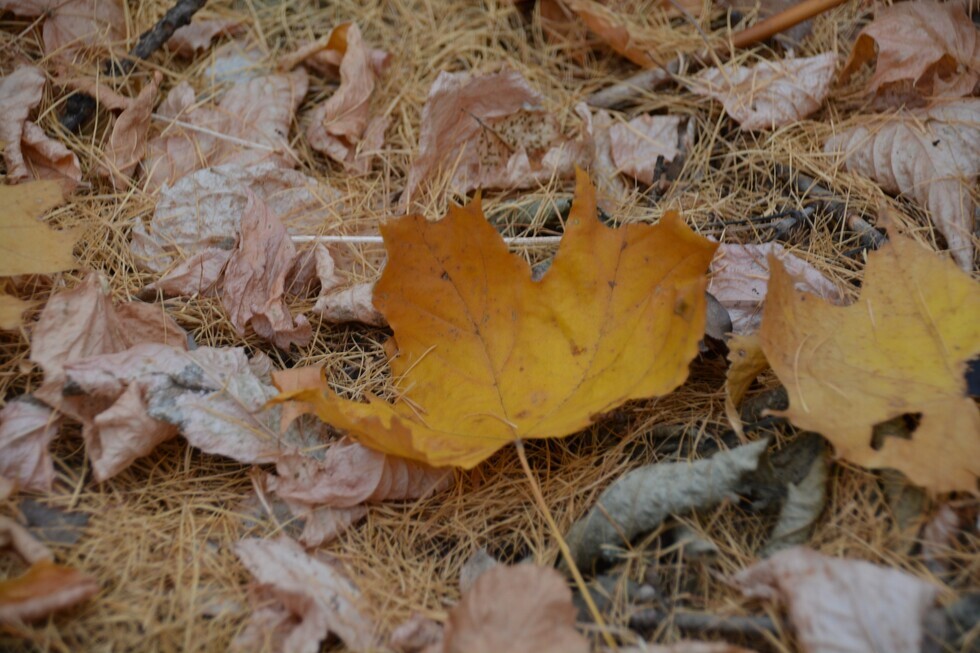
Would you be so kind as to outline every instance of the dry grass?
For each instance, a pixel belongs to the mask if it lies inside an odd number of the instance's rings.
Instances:
[[[277,516],[248,521],[243,501],[253,490],[248,467],[196,452],[178,440],[167,444],[101,486],[91,481],[77,431],[68,428],[56,443],[57,489],[45,502],[88,514],[91,520],[79,543],[56,550],[60,559],[98,577],[102,590],[96,599],[44,623],[0,636],[2,650],[77,651],[222,651],[247,618],[246,577],[231,548],[245,533],[271,535],[290,525]],[[480,70],[507,63],[523,72],[563,123],[574,124],[573,106],[591,93],[631,73],[631,67],[605,49],[547,40],[537,13],[503,0],[393,0],[386,2],[285,0],[212,1],[203,14],[244,16],[252,39],[272,57],[323,34],[340,21],[355,20],[370,44],[393,52],[393,63],[374,99],[375,110],[392,116],[385,151],[367,177],[351,177],[308,147],[300,127],[292,130],[303,172],[339,189],[355,218],[343,227],[351,232],[369,230],[396,214],[391,197],[402,188],[418,139],[420,110],[438,71]],[[459,597],[458,575],[463,562],[480,546],[506,561],[530,557],[543,565],[554,562],[558,551],[512,448],[470,472],[457,474],[452,488],[415,504],[372,507],[367,520],[327,547],[351,570],[384,634],[415,611],[439,619]],[[812,205],[774,171],[780,164],[814,177],[854,211],[872,219],[880,202],[896,205],[870,181],[832,169],[819,146],[863,106],[859,80],[838,91],[814,119],[773,132],[754,135],[739,132],[715,104],[674,88],[647,95],[625,118],[645,111],[690,116],[699,137],[678,179],[659,200],[637,192],[613,214],[618,221],[655,220],[668,208],[680,208],[694,229],[733,242],[755,242],[771,238],[770,231],[744,219]],[[562,528],[567,528],[614,478],[639,464],[684,457],[679,454],[724,432],[721,359],[698,362],[691,380],[669,398],[631,404],[588,431],[561,441],[529,444],[530,461],[548,505]],[[684,609],[743,615],[761,609],[744,601],[722,578],[750,563],[772,522],[729,504],[682,520],[719,546],[718,557],[692,562],[660,549],[655,533],[627,554],[620,584],[656,577]],[[320,324],[314,341],[305,351],[277,352],[251,334],[239,338],[216,301],[196,298],[165,301],[166,310],[202,345],[243,345],[264,350],[281,366],[322,363],[335,387],[348,395],[387,388],[381,330]],[[821,551],[880,562],[932,578],[921,559],[910,553],[915,531],[899,531],[874,473],[839,465],[832,476],[829,504],[809,544]],[[51,217],[57,224],[85,231],[77,252],[85,267],[103,271],[117,299],[132,299],[153,277],[135,268],[127,245],[130,226],[152,213],[153,199],[138,186],[116,189],[97,179]],[[844,255],[859,244],[855,236],[818,209],[809,227],[789,241],[798,253],[843,287],[854,293],[864,262]],[[28,361],[30,329],[0,335],[0,389],[7,400],[37,387],[41,374]],[[543,207],[528,224],[513,225],[513,234],[552,233],[558,227],[546,207],[572,190],[566,180],[526,191],[485,194],[487,210],[540,200]],[[79,136],[61,133],[56,120],[64,97],[50,89],[38,121],[78,153],[85,171],[97,165],[107,136],[105,115]],[[863,14],[856,1],[821,16],[800,54],[845,50]],[[979,542],[975,531],[956,542],[947,555],[955,574],[944,579],[944,602],[980,582]],[[40,40],[30,21],[0,18],[0,48],[7,68],[20,59],[41,60]],[[205,94],[211,82],[202,76],[210,54],[189,63],[160,52],[134,75],[165,74],[164,90],[185,79]],[[648,19],[643,30],[668,50],[701,38],[690,25]],[[164,13],[169,1],[130,2],[130,33],[138,34]],[[455,198],[437,182],[418,198],[414,209],[436,216]],[[77,284],[81,271],[26,287],[40,307],[51,292]],[[917,208],[901,206],[921,240],[936,245],[937,237]],[[610,616],[611,628],[628,642],[626,601],[617,601]],[[333,86],[314,79],[300,116],[332,93]],[[377,270],[378,252],[356,250],[365,278]],[[773,651],[795,650],[789,633],[770,641]],[[778,55],[763,47],[739,54],[740,61]],[[92,75],[99,65],[93,60],[75,62],[75,74]],[[670,642],[681,635],[666,625],[655,636]],[[665,437],[663,425],[680,425],[681,437]]]

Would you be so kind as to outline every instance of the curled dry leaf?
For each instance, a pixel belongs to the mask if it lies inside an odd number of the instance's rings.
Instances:
[[[294,234],[313,234],[328,218],[339,220],[346,212],[338,192],[299,172],[280,168],[272,162],[252,166],[226,165],[198,171],[162,191],[152,218],[149,222],[137,222],[133,229],[130,249],[140,266],[155,272],[163,272],[193,256],[209,250],[235,250],[241,230],[242,215],[252,192]]]
[[[87,599],[98,591],[97,581],[90,576],[71,568],[55,564],[50,550],[32,536],[21,526],[7,517],[0,517],[0,546],[12,546],[18,554],[31,564],[30,568],[18,577],[0,580],[0,624],[16,624],[45,617],[59,610],[67,608]]]
[[[919,653],[923,640],[923,619],[934,601],[939,588],[903,571],[879,566],[863,561],[832,558],[803,547],[796,547],[782,552],[739,573],[733,580],[745,595],[784,602],[804,653],[865,653],[869,651],[888,651],[892,653]]]
[[[81,172],[77,157],[59,142],[47,136],[40,127],[28,120],[31,111],[40,103],[45,82],[45,75],[38,67],[23,65],[0,80],[0,143],[2,143],[7,179],[14,183],[32,178],[54,179],[62,182],[66,191],[72,189],[81,178]]]
[[[79,405],[94,471],[98,480],[109,478],[164,440],[180,432],[191,445],[207,453],[225,456],[247,464],[274,463],[279,457],[319,443],[319,434],[295,426],[279,433],[279,409],[264,409],[268,400],[275,395],[260,356],[249,361],[241,348],[220,348],[200,347],[190,352],[164,345],[147,343],[138,345],[121,352],[90,357],[65,365],[66,384]]]
[[[296,249],[285,227],[264,202],[249,190],[241,219],[241,234],[236,248],[227,262],[218,294],[232,324],[241,335],[249,322],[257,334],[282,349],[287,349],[293,344],[304,346],[312,338],[312,328],[304,316],[292,317],[284,299],[286,278],[295,263]]]
[[[123,41],[126,35],[126,14],[121,0],[0,0],[0,10],[9,11],[19,16],[32,18],[43,17],[43,26],[42,30],[45,54],[56,58],[70,61],[79,50],[95,48],[104,50]]]
[[[778,243],[757,244],[721,244],[711,266],[711,277],[708,290],[728,311],[735,334],[743,335],[756,331],[761,321],[762,305],[766,295],[769,277],[769,256],[781,261],[785,270],[795,279],[795,286],[798,290],[810,292],[835,304],[842,304],[845,298],[841,290],[809,263],[787,251]]]
[[[609,130],[611,157],[617,169],[648,185],[653,183],[656,164],[659,157],[663,157],[664,162],[670,163],[679,153],[680,131],[683,118],[674,116],[662,116],[642,115],[626,123],[616,123]]]
[[[890,467],[904,472],[912,482],[936,492],[959,490],[977,493],[977,478],[980,473],[980,410],[966,393],[965,373],[968,361],[980,353],[980,286],[950,261],[930,252],[900,233],[892,233],[888,243],[870,255],[859,298],[853,305],[838,308],[817,297],[794,290],[794,281],[780,263],[770,260],[772,274],[759,334],[763,352],[789,394],[790,408],[782,413],[800,428],[820,433],[830,440],[840,457],[870,468]],[[879,447],[872,444],[872,429],[877,424],[907,414],[921,414],[921,421],[909,439],[886,437]]]
[[[564,136],[555,117],[544,110],[543,99],[516,70],[506,69],[494,73],[474,76],[467,73],[441,72],[432,86],[423,109],[418,153],[410,169],[403,202],[407,205],[416,189],[440,171],[451,173],[450,186],[456,192],[464,193],[475,188],[524,188],[556,176],[570,176],[576,165],[586,166],[592,158],[593,146],[590,138],[582,134],[576,139]],[[577,113],[587,121],[588,109],[576,107]]]
[[[346,23],[335,28],[329,36],[325,50],[340,53],[341,59],[339,66],[340,85],[331,97],[313,109],[307,131],[307,139],[312,147],[344,165],[349,170],[362,175],[370,169],[372,156],[383,144],[388,118],[384,116],[370,117],[370,100],[376,86],[376,69],[372,62],[371,51],[363,41],[359,28],[355,24]]]
[[[446,218],[435,223],[414,215],[381,226],[389,260],[375,289],[374,303],[392,327],[396,343],[388,362],[400,388],[394,405],[372,396],[367,403],[345,400],[320,387],[282,395],[281,400],[297,399],[313,404],[319,417],[374,449],[438,466],[455,465],[471,468],[517,438],[561,437],[587,426],[599,415],[630,399],[667,393],[684,381],[704,328],[706,269],[716,246],[692,232],[676,213],[668,213],[657,225],[631,224],[613,230],[598,221],[594,188],[583,171],[579,173],[576,196],[555,261],[540,282],[533,281],[527,261],[512,255],[497,231],[487,222],[478,200],[465,207],[453,207]]]
[[[384,316],[374,307],[373,301],[374,281],[342,287],[345,282],[342,275],[336,273],[336,266],[326,248],[317,251],[317,271],[321,286],[321,291],[313,310],[326,321],[339,323],[358,322],[384,327],[386,323]]]
[[[456,607],[451,610],[444,631],[444,653],[498,653],[503,650],[512,653],[587,653],[590,649],[589,643],[575,628],[576,610],[572,602],[572,594],[561,575],[553,569],[526,565],[509,566],[499,565],[480,575]]]
[[[829,139],[824,148],[826,152],[839,152],[848,170],[873,179],[887,192],[905,194],[915,199],[922,208],[927,209],[936,226],[943,235],[955,260],[967,271],[973,270],[974,203],[971,193],[980,172],[980,98],[970,98],[938,105],[922,111],[902,111],[886,117],[870,116],[861,118],[858,125]]]
[[[251,165],[267,162],[283,168],[294,168],[299,159],[286,140],[295,112],[307,92],[308,78],[304,69],[289,73],[264,75],[241,80],[231,86],[216,105],[199,105],[190,84],[183,82],[172,89],[158,111],[160,115],[172,121],[180,121],[184,126],[172,122],[166,125],[162,134],[149,142],[145,165],[149,188],[154,189],[173,184],[189,173],[205,168],[225,164]]]
[[[604,549],[611,546],[624,547],[639,534],[653,530],[670,514],[708,507],[722,501],[734,492],[743,476],[757,467],[760,455],[766,450],[767,441],[760,440],[729,451],[717,453],[710,459],[692,462],[654,464],[635,469],[622,476],[601,494],[596,506],[570,528],[565,538],[577,568],[589,570],[596,559],[605,554]]]
[[[49,408],[28,395],[9,402],[0,411],[0,477],[16,483],[16,488],[39,492],[50,492],[54,479],[54,469],[48,446],[60,429],[61,419]]]
[[[164,47],[180,56],[187,58],[193,57],[196,53],[210,47],[211,41],[220,36],[233,36],[239,34],[243,24],[240,19],[224,18],[217,18],[213,19],[195,19],[190,23],[176,30],[166,43]]]
[[[695,94],[713,98],[722,103],[726,112],[745,130],[776,129],[802,120],[819,109],[828,94],[836,65],[836,57],[832,52],[812,57],[782,60],[777,62],[762,61],[751,67],[740,66],[708,69],[697,75],[687,86]]]
[[[963,4],[955,2],[939,2],[928,0],[915,0],[877,8],[875,19],[859,34],[841,77],[845,80],[870,60],[876,59],[875,72],[867,84],[871,93],[881,93],[887,86],[898,83],[910,83],[921,95],[955,97],[971,95],[980,77],[980,41],[977,30]]]
[[[143,87],[138,95],[122,112],[115,120],[105,155],[105,162],[99,167],[99,173],[113,178],[117,183],[126,183],[146,153],[147,140],[151,117],[156,101],[158,89],[162,79],[162,73],[157,72],[150,83]]]
[[[285,537],[276,540],[246,539],[236,544],[236,553],[244,565],[254,577],[257,584],[253,612],[250,622],[232,646],[238,650],[266,650],[269,642],[275,642],[272,650],[287,653],[317,653],[321,643],[332,632],[352,651],[374,651],[379,644],[374,634],[374,626],[362,612],[360,593],[356,585],[339,571],[334,563],[306,554],[297,543]]]

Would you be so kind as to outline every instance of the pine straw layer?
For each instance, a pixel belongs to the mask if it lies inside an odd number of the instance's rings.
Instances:
[[[103,651],[223,651],[247,618],[247,575],[234,556],[232,545],[246,534],[270,536],[290,526],[282,516],[248,517],[253,474],[246,466],[193,451],[179,440],[164,445],[112,480],[97,486],[90,478],[77,430],[69,427],[56,442],[57,491],[42,501],[91,516],[85,533],[76,545],[57,548],[58,559],[97,576],[103,589],[94,600],[48,621],[0,635],[2,650]],[[403,185],[418,138],[420,110],[438,71],[480,70],[506,62],[523,72],[561,119],[573,126],[572,107],[592,92],[632,73],[632,68],[606,49],[546,40],[537,12],[504,1],[394,0],[388,2],[244,0],[213,2],[200,14],[244,16],[252,36],[271,56],[321,35],[341,21],[355,20],[369,43],[393,52],[393,64],[375,97],[374,109],[392,116],[385,149],[370,176],[352,177],[308,148],[300,125],[292,132],[302,171],[342,190],[356,217],[346,229],[359,232],[395,215],[390,199]],[[470,472],[456,474],[454,487],[421,502],[373,507],[366,520],[326,548],[347,564],[383,634],[415,612],[439,619],[458,598],[459,568],[479,546],[509,562],[529,556],[542,565],[555,562],[558,552],[512,448]],[[696,124],[697,142],[678,179],[658,201],[639,191],[612,213],[618,221],[655,220],[668,208],[680,208],[692,227],[730,242],[759,242],[772,238],[764,223],[744,219],[814,205],[774,172],[778,164],[814,177],[852,211],[873,221],[879,203],[899,206],[868,181],[833,169],[821,152],[821,143],[862,110],[861,79],[835,93],[817,116],[773,133],[747,134],[738,131],[715,104],[672,87],[648,96],[624,117],[647,111],[689,116]],[[559,526],[566,529],[616,476],[643,463],[686,458],[680,452],[723,433],[723,361],[714,357],[694,364],[691,381],[669,397],[631,404],[579,436],[527,446],[532,468]],[[626,580],[657,580],[679,608],[728,615],[754,614],[772,607],[747,603],[722,579],[753,561],[773,521],[730,505],[680,519],[720,547],[710,560],[686,560],[662,550],[656,532],[628,552],[609,622],[626,643],[635,639],[625,628],[629,605],[622,599]],[[916,530],[898,528],[875,474],[838,464],[832,474],[827,508],[809,544],[822,552],[885,563],[945,584],[944,603],[980,584],[977,532],[964,534],[946,553],[953,576],[937,580],[911,552]],[[378,329],[320,324],[313,345],[301,352],[277,352],[251,334],[239,338],[216,301],[198,298],[167,300],[162,306],[204,346],[242,345],[266,351],[281,366],[324,364],[336,389],[354,397],[367,388],[384,391],[388,384],[381,346],[386,334]],[[53,214],[54,223],[85,231],[77,252],[85,268],[103,271],[117,299],[130,299],[153,278],[135,268],[127,244],[131,224],[152,214],[153,200],[137,186],[118,190],[96,179]],[[796,252],[853,294],[864,262],[844,254],[859,245],[855,235],[817,208],[810,225],[789,239]],[[570,196],[570,182],[564,179],[529,191],[484,194],[487,210],[539,201],[535,219],[510,226],[514,235],[560,233],[560,225],[548,218],[553,201]],[[30,329],[0,336],[0,388],[7,400],[37,387],[41,374],[28,361]],[[104,114],[80,135],[63,134],[56,123],[64,98],[49,90],[38,122],[77,152],[86,171],[98,163],[107,134]],[[852,2],[819,18],[799,54],[844,50],[862,24],[859,3]],[[205,93],[209,83],[202,75],[211,53],[188,63],[159,52],[128,81],[132,92],[156,69],[165,75],[164,91],[184,79]],[[3,61],[41,60],[39,31],[7,15],[0,24]],[[643,28],[664,43],[661,59],[670,59],[677,44],[698,38],[692,27],[675,19],[673,29],[651,20]],[[167,1],[129,3],[131,35],[148,28],[168,7]],[[22,288],[42,305],[51,292],[76,285],[80,270]],[[456,198],[435,183],[414,208],[434,217]],[[901,204],[907,223],[923,242],[942,245],[917,207]],[[333,86],[314,79],[300,117],[331,93]],[[784,630],[769,643],[775,651],[794,651],[791,635]],[[741,62],[783,55],[758,47],[737,55]],[[94,59],[77,61],[74,74],[93,75],[99,66]],[[376,270],[377,256],[358,250],[366,277]],[[667,624],[654,634],[657,641],[673,641],[681,635]],[[664,425],[678,425],[681,436],[666,437]],[[712,37],[723,35],[724,20],[714,20]],[[16,572],[19,563],[3,557],[3,569]],[[529,249],[528,259],[539,260],[547,253]]]

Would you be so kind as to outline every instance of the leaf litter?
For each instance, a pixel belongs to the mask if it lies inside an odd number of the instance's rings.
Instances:
[[[375,234],[379,223],[401,215],[394,207],[419,146],[420,107],[440,71],[490,74],[500,62],[516,68],[541,95],[565,138],[598,140],[604,135],[575,107],[591,92],[624,75],[626,63],[593,41],[547,41],[538,28],[538,8],[449,6],[437,15],[396,2],[383,19],[371,8],[342,1],[329,7],[256,4],[244,20],[280,52],[294,52],[327,39],[332,27],[354,21],[375,60],[378,45],[390,51],[389,69],[378,75],[370,106],[391,117],[383,151],[366,176],[356,177],[312,152],[303,134],[304,121],[317,103],[331,96],[338,63],[326,49],[320,63],[305,63],[314,90],[283,124],[294,159],[278,140],[267,149],[236,142],[248,139],[216,130],[231,155],[243,150],[247,162],[266,157],[315,181],[320,200],[328,184],[344,211],[329,210],[334,200],[321,200],[319,217],[298,233]],[[187,447],[182,437],[167,441],[100,485],[87,478],[74,420],[49,445],[56,472],[51,500],[91,514],[92,524],[78,544],[58,550],[59,560],[98,577],[104,590],[84,610],[56,617],[57,636],[67,642],[145,640],[135,626],[148,614],[165,614],[150,639],[181,650],[225,648],[242,631],[250,610],[234,545],[242,535],[240,499],[271,478],[273,462],[251,476],[236,462]],[[820,146],[867,109],[860,98],[834,90],[819,113],[758,138],[733,131],[720,106],[695,101],[682,89],[647,96],[611,121],[619,125],[644,116],[685,116],[692,135],[678,169],[665,174],[654,157],[639,184],[608,161],[619,190],[616,223],[655,222],[667,208],[677,208],[697,231],[743,245],[767,239],[765,216],[794,208],[815,219],[800,233],[779,236],[789,251],[802,251],[835,286],[852,294],[863,264],[844,252],[859,245],[844,223],[779,175],[783,165],[817,179],[854,212],[873,222],[880,200],[911,213],[902,223],[931,226],[930,206],[888,199],[871,177],[829,171]],[[394,505],[375,505],[360,514],[368,522],[333,539],[325,549],[338,555],[362,594],[361,606],[382,636],[417,611],[442,623],[456,598],[458,570],[478,543],[508,563],[528,556],[550,566],[557,553],[552,535],[528,504],[527,488],[516,459],[507,449],[469,472],[450,475],[449,489]],[[86,228],[76,250],[83,272],[10,278],[4,286],[40,310],[49,297],[77,285],[90,267],[105,271],[117,308],[137,296],[190,332],[190,347],[247,347],[271,355],[271,366],[258,357],[255,368],[317,365],[331,390],[353,399],[371,394],[396,401],[397,386],[385,366],[384,330],[321,323],[312,310],[316,295],[316,265],[297,266],[292,277],[301,288],[284,296],[291,315],[308,315],[316,343],[311,349],[275,350],[249,330],[239,336],[218,299],[205,289],[162,300],[146,287],[189,258],[176,248],[165,249],[161,270],[137,267],[128,246],[130,228],[152,217],[162,183],[143,187],[146,171],[138,166],[126,191],[89,176],[71,199],[71,211],[58,211],[50,221],[60,229]],[[724,436],[718,385],[707,382],[704,354],[685,386],[655,402],[630,403],[574,439],[526,444],[545,501],[563,528],[588,510],[604,487],[635,466],[707,456],[702,444]],[[835,464],[826,507],[807,544],[842,558],[862,558],[919,572],[917,555],[890,549],[888,520],[867,511],[879,501],[869,471]],[[160,96],[186,81],[192,93],[176,114],[151,122],[150,135],[179,133],[185,142],[207,133],[178,125],[194,107],[216,108],[231,86],[277,72],[276,58],[248,38],[181,60],[154,54],[153,65],[166,73]],[[684,522],[719,547],[713,563],[732,573],[749,565],[772,526],[729,502],[685,515]],[[643,580],[654,566],[670,588],[700,584],[667,610],[755,611],[703,563],[662,566],[640,547],[623,565],[625,579]],[[528,207],[494,223],[508,236],[559,235],[565,218],[546,207],[569,201],[570,180],[544,174],[523,193],[484,193],[488,216],[501,204]],[[696,29],[666,9],[630,16],[657,57],[704,45]],[[27,327],[4,338],[3,383],[7,401],[41,386],[41,369],[31,370],[27,346],[38,313],[26,311]],[[818,18],[798,57],[808,57],[837,49],[842,63],[859,25],[857,7],[846,6]],[[331,244],[325,248],[343,282],[322,295],[360,284],[363,307],[382,263],[370,247]],[[79,157],[86,172],[105,159],[109,131],[81,139],[62,132],[47,94],[30,123]],[[948,546],[959,572],[943,581],[949,598],[970,582],[969,555],[977,540],[968,520]],[[37,61],[44,48],[42,25],[15,18],[16,50]],[[431,218],[445,213],[447,163],[414,205]],[[250,521],[249,534],[267,538],[295,526],[287,510]],[[126,17],[134,36],[150,26],[167,7],[151,3]],[[710,39],[727,40],[724,16],[714,9],[701,22]],[[140,68],[132,80],[112,87],[133,98],[152,78]],[[783,423],[776,418],[742,417],[749,437]],[[69,74],[92,77],[100,63],[79,57]],[[241,226],[234,222],[215,249],[234,250]],[[783,52],[760,49],[738,64],[784,58]],[[547,249],[517,247],[515,251],[535,264],[549,255]],[[729,645],[677,642],[660,648],[692,650]],[[25,630],[38,642],[52,638],[50,626]],[[211,163],[194,153],[184,175]],[[667,626],[663,641],[676,641],[681,633]],[[316,248],[300,249],[306,262],[314,262]],[[318,460],[318,446],[303,452]],[[618,598],[613,610],[630,609]],[[45,88],[58,99],[60,86]],[[280,501],[270,489],[269,506]],[[934,234],[918,231],[922,243]]]

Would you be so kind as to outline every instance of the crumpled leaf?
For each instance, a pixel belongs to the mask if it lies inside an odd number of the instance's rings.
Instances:
[[[14,183],[32,178],[55,179],[62,183],[66,191],[70,191],[81,179],[81,172],[77,157],[59,142],[48,137],[39,126],[28,120],[30,113],[41,101],[45,78],[43,71],[34,66],[24,65],[0,79],[0,141],[3,145],[3,154],[6,165],[6,178]]]
[[[241,19],[233,18],[195,19],[191,23],[177,29],[165,44],[166,48],[182,57],[191,58],[198,52],[208,48],[213,40],[219,36],[234,36],[240,32],[243,24]]]
[[[374,624],[361,612],[359,588],[336,568],[336,564],[307,554],[297,543],[285,537],[276,540],[244,539],[235,546],[238,557],[255,578],[257,585],[253,613],[249,624],[232,646],[237,650],[270,650],[288,653],[316,653],[320,648],[319,644],[332,632],[352,651],[374,650],[379,644],[374,634]]]
[[[959,97],[971,94],[980,78],[980,41],[976,27],[962,4],[955,2],[937,2],[929,0],[915,0],[877,8],[875,18],[858,36],[841,76],[845,81],[867,62],[876,59],[875,72],[867,84],[871,93],[881,93],[887,86],[899,83],[909,83],[923,96]]]
[[[356,443],[338,441],[321,453],[280,455],[276,462],[277,475],[268,479],[268,487],[286,501],[292,513],[306,522],[300,540],[307,546],[319,546],[333,539],[367,514],[367,505],[390,501],[419,499],[446,487],[451,478],[448,470],[433,468],[423,464],[379,453]]]
[[[576,611],[572,602],[572,594],[561,575],[553,569],[528,565],[507,566],[499,565],[480,575],[470,589],[450,612],[444,631],[444,653],[498,653],[503,650],[512,653],[587,653],[590,649],[588,641],[575,628]]]
[[[398,653],[443,653],[443,630],[442,625],[415,612],[411,617],[394,628],[388,642],[388,646]]]
[[[88,357],[120,352],[141,343],[166,343],[179,348],[187,348],[186,334],[161,308],[140,302],[130,302],[116,306],[104,292],[99,274],[92,273],[77,288],[57,294],[50,298],[34,328],[30,358],[44,370],[44,383],[34,392],[35,396],[59,411],[83,423],[83,434],[93,461],[101,460],[99,443],[94,440],[97,434],[91,420],[92,411],[99,412],[100,407],[64,391],[66,380],[65,367],[72,363]],[[108,468],[100,464],[95,470],[97,476]],[[124,422],[121,427],[134,428]]]
[[[970,193],[980,173],[980,98],[969,98],[935,106],[923,111],[902,111],[886,117],[870,116],[861,119],[858,125],[828,140],[823,149],[827,152],[839,152],[848,170],[873,179],[887,192],[907,194],[928,211],[934,223],[945,238],[954,258],[965,271],[973,270],[973,247],[971,238],[974,227],[974,202]]]
[[[336,27],[327,34],[314,41],[303,44],[292,52],[278,57],[278,67],[282,70],[290,70],[301,63],[311,71],[326,77],[339,79],[341,65],[348,46],[346,42],[346,31],[351,23],[346,23]],[[380,49],[368,48],[368,54],[375,76],[380,77],[386,70],[391,62],[392,54]]]
[[[478,202],[450,209],[450,215],[437,223],[416,215],[381,226],[389,260],[375,289],[374,303],[391,325],[398,350],[388,361],[399,388],[399,398],[393,405],[372,396],[366,404],[342,399],[326,390],[315,388],[281,396],[312,403],[323,421],[345,430],[368,447],[437,466],[455,465],[471,468],[516,438],[560,437],[585,427],[598,415],[630,399],[667,393],[684,381],[703,331],[705,318],[704,273],[716,245],[694,234],[675,213],[668,213],[657,226],[633,224],[610,230],[597,219],[595,191],[584,172],[579,172],[576,198],[555,261],[540,282],[532,281],[529,264],[510,253],[497,231],[486,221]]]
[[[155,272],[164,272],[181,262],[205,251],[216,249],[230,252],[235,249],[241,232],[241,218],[251,192],[271,210],[293,235],[315,233],[330,216],[344,215],[346,210],[337,191],[299,172],[280,168],[272,162],[250,166],[228,165],[201,170],[182,179],[173,186],[162,190],[152,218],[149,222],[137,222],[133,228],[130,248],[140,266]]]
[[[820,433],[833,443],[838,456],[869,468],[898,468],[913,482],[936,492],[959,490],[977,493],[977,477],[980,473],[980,411],[966,392],[965,374],[967,362],[980,353],[980,286],[950,261],[930,252],[900,233],[891,233],[889,243],[870,254],[858,301],[848,307],[835,307],[820,298],[794,290],[794,283],[781,264],[770,262],[772,274],[758,338],[770,365],[788,391],[790,408],[782,413],[799,428]],[[880,446],[872,446],[872,430],[876,424],[906,414],[921,414],[921,421],[910,439],[886,437]]]
[[[724,69],[712,68],[700,73],[687,85],[694,94],[713,98],[722,103],[727,114],[747,130],[760,130],[773,129],[794,123],[805,118],[819,109],[827,95],[835,72],[836,58],[835,53],[825,53],[812,57],[789,59],[776,62],[764,60],[751,67],[727,65]]]
[[[144,165],[149,188],[154,189],[173,184],[191,172],[205,168],[226,164],[245,166],[266,162],[282,168],[294,168],[299,159],[288,143],[288,135],[295,112],[308,90],[308,77],[304,69],[288,73],[263,75],[238,81],[227,90],[216,105],[200,105],[191,86],[184,81],[172,89],[157,111],[158,115],[202,129],[195,129],[171,123],[165,127],[162,134],[150,140]]]
[[[71,568],[55,564],[50,550],[32,536],[21,526],[9,518],[0,516],[0,546],[12,546],[31,566],[26,572],[18,577],[0,580],[0,624],[13,624],[43,618],[56,611],[67,608],[87,599],[98,591],[98,582],[88,575]]]
[[[603,551],[608,546],[626,546],[636,535],[653,530],[670,514],[708,507],[723,500],[734,492],[743,476],[757,467],[760,456],[768,444],[766,440],[760,440],[729,451],[719,452],[709,459],[690,462],[653,464],[635,469],[622,476],[601,494],[596,505],[570,528],[565,538],[576,566],[581,569],[591,569],[595,559],[601,556],[616,556]]]
[[[670,163],[679,152],[680,135],[679,131],[684,118],[676,116],[663,116],[641,115],[626,123],[617,123],[609,129],[611,156],[617,168],[623,172],[648,185],[653,183],[654,173],[658,157],[663,157],[665,162]]]
[[[62,420],[49,408],[28,395],[7,403],[0,412],[0,477],[15,482],[19,489],[40,492],[50,492],[54,479],[54,467],[48,448],[51,441],[58,433]]]
[[[145,154],[149,128],[159,86],[162,81],[162,73],[157,72],[149,83],[142,88],[138,95],[121,113],[115,120],[109,139],[104,161],[99,168],[99,173],[113,178],[117,183],[126,183]]]
[[[0,186],[0,237],[0,276],[9,276],[25,274],[48,274],[74,268],[76,263],[72,253],[78,236],[70,232],[60,232],[52,229],[38,218],[64,202],[59,185],[49,180],[13,186]]]
[[[191,445],[207,453],[225,456],[247,464],[273,463],[283,454],[296,453],[306,447],[319,443],[319,435],[295,427],[279,433],[279,409],[265,410],[266,402],[277,394],[264,375],[261,358],[248,361],[242,348],[220,348],[200,347],[190,352],[166,345],[145,343],[120,352],[93,356],[67,364],[65,368],[66,382],[79,406],[96,480],[105,480],[122,470],[138,457],[148,454],[161,442],[180,432]]]
[[[315,252],[315,265],[321,288],[319,296],[313,310],[326,321],[338,323],[357,322],[379,326],[386,326],[385,318],[374,306],[373,301],[374,281],[346,285],[347,279],[340,273],[332,256],[325,247],[319,246]]]
[[[362,39],[360,31],[356,24],[346,23],[337,27],[331,32],[324,50],[334,51],[342,55],[339,67],[340,85],[331,97],[313,109],[307,131],[307,139],[312,147],[344,165],[350,171],[361,174],[369,171],[373,154],[383,145],[384,135],[389,119],[385,116],[370,117],[370,100],[376,84],[376,69],[372,61],[371,52]]]
[[[788,483],[787,494],[776,523],[764,548],[760,554],[765,557],[769,557],[781,551],[796,545],[805,543],[809,537],[811,528],[819,517],[826,504],[829,465],[826,456],[821,454],[815,457],[807,474],[799,483]]]
[[[804,547],[796,547],[782,552],[737,574],[732,581],[748,596],[784,602],[804,653],[866,653],[870,651],[887,651],[891,653],[919,653],[923,638],[922,623],[938,592],[937,587],[905,572],[861,561],[827,557]]]
[[[727,310],[732,321],[734,334],[744,335],[756,331],[761,321],[762,307],[767,291],[769,275],[769,255],[781,261],[784,267],[795,280],[795,289],[809,292],[836,304],[842,304],[846,298],[840,289],[809,263],[789,252],[780,243],[763,243],[759,244],[721,244],[711,266],[711,277],[708,290]]]
[[[42,30],[45,54],[56,58],[70,61],[79,50],[91,48],[103,49],[122,42],[125,37],[126,15],[121,0],[0,0],[0,11],[10,11],[16,15],[29,18],[42,17],[44,21]]]
[[[232,324],[241,335],[249,322],[257,334],[282,349],[287,349],[293,344],[304,346],[312,338],[312,328],[304,315],[293,318],[284,300],[286,279],[296,259],[296,249],[286,229],[265,203],[249,191],[246,204],[241,217],[241,234],[236,248],[227,262],[218,294]]]
[[[584,134],[574,139],[564,135],[556,119],[544,110],[543,97],[514,69],[504,69],[498,72],[481,75],[441,72],[432,86],[422,112],[418,154],[412,163],[404,195],[406,205],[417,188],[440,171],[451,172],[450,187],[457,192],[464,193],[475,188],[524,188],[547,180],[554,176],[571,176],[575,165],[586,166],[592,158],[593,144]],[[585,120],[589,110],[583,106],[576,107],[576,113]]]

